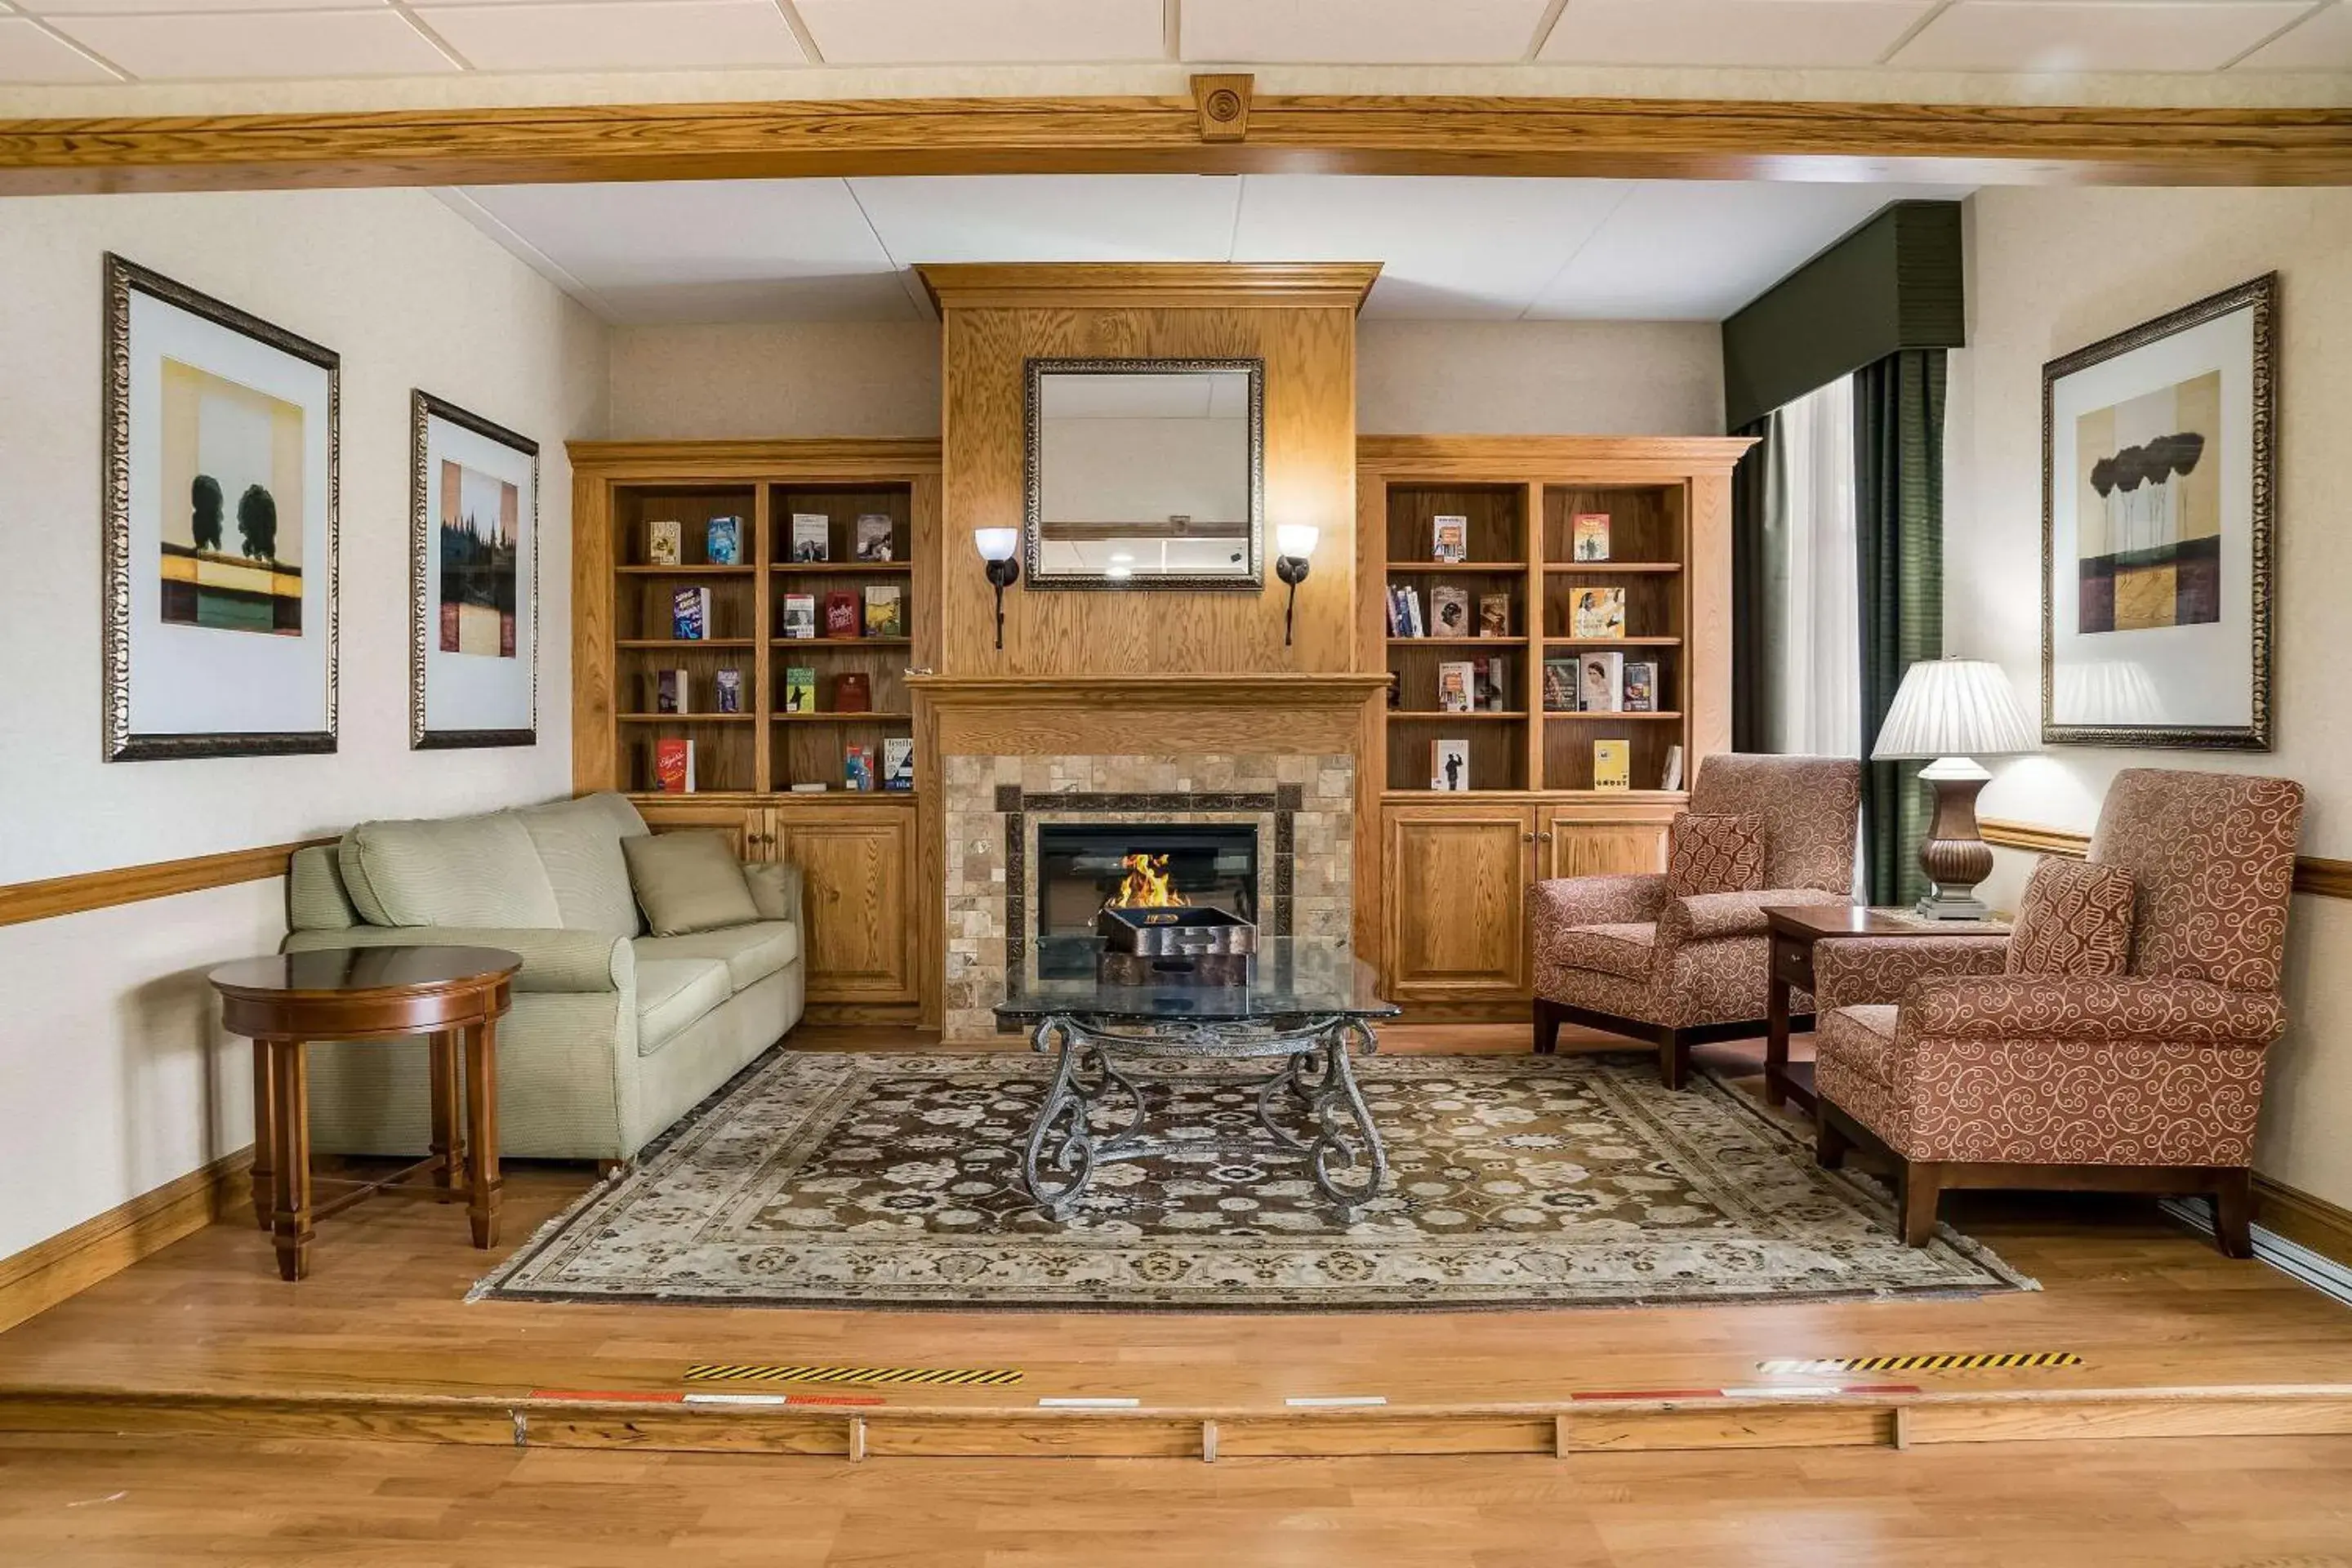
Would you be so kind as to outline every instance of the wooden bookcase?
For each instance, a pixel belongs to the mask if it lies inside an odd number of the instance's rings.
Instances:
[[[1388,669],[1396,689],[1383,720],[1379,944],[1390,994],[1424,1013],[1492,1016],[1525,1006],[1529,979],[1524,910],[1528,882],[1548,877],[1658,868],[1666,824],[1686,797],[1660,787],[1671,747],[1683,747],[1685,781],[1705,753],[1729,748],[1729,474],[1747,441],[1717,438],[1401,437],[1359,441],[1360,645],[1365,668]],[[1547,710],[1544,665],[1607,650],[1657,666],[1654,712]],[[1440,665],[1497,657],[1506,662],[1495,711],[1440,711]],[[1627,618],[1620,637],[1573,637],[1572,600],[1583,587],[1622,587]],[[1471,788],[1455,792],[1433,788],[1433,742],[1466,742]],[[1417,591],[1428,637],[1391,637],[1386,609],[1391,584]],[[1611,517],[1609,560],[1575,561],[1571,524],[1581,512]],[[1632,789],[1594,789],[1593,741],[1626,743]],[[1465,561],[1435,561],[1433,521],[1441,514],[1465,518]],[[1464,590],[1468,614],[1459,635],[1433,624],[1433,588]],[[1507,634],[1477,637],[1482,598],[1507,600]]]
[[[930,565],[938,557],[940,461],[935,441],[573,443],[573,771],[575,789],[626,792],[657,831],[692,827],[728,831],[745,858],[790,859],[804,871],[811,1016],[836,1021],[913,1021],[924,1000],[919,955],[928,901],[917,898],[916,792],[845,790],[845,749],[867,747],[879,774],[885,739],[913,735],[907,672],[937,663],[940,601]],[[900,588],[903,636],[825,636],[827,594],[856,595],[863,632],[865,589],[884,584]],[[680,737],[694,742],[695,791],[661,794],[654,759],[658,742]],[[710,589],[710,637],[682,642],[672,637],[672,594],[684,585]],[[855,560],[856,520],[869,514],[891,519],[892,560]],[[829,518],[827,560],[794,561],[792,528],[795,513]],[[741,518],[741,562],[714,565],[705,551],[709,518]],[[648,559],[649,523],[658,519],[681,523],[680,562],[656,565]],[[691,710],[681,716],[655,711],[657,675],[684,670]],[[787,595],[812,595],[818,637],[782,636]],[[846,713],[835,705],[839,677],[865,675],[871,708]],[[795,711],[786,703],[789,670],[814,671],[815,708]],[[722,668],[740,675],[740,711],[716,712],[715,680]],[[824,793],[794,792],[793,784],[825,784]]]

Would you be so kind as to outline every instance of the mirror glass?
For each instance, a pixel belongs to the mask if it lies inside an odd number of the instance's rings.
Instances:
[[[1031,363],[1027,571],[1034,587],[1260,587],[1260,367],[1255,362],[1036,361]]]

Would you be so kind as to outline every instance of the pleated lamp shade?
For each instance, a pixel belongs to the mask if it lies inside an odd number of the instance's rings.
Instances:
[[[1907,669],[1872,752],[1874,761],[1975,757],[2021,753],[2038,750],[2038,740],[2000,668],[1990,661],[1954,658],[1916,662]]]

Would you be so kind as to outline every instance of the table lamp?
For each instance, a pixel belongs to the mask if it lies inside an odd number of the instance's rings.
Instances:
[[[2000,668],[1990,661],[1949,658],[1916,662],[1906,670],[1872,752],[1873,761],[1928,760],[1919,777],[1935,791],[1935,816],[1918,858],[1932,887],[1916,907],[1920,916],[1942,920],[1983,920],[1989,912],[1973,890],[1992,871],[1992,853],[1979,835],[1975,799],[1990,774],[1973,758],[2035,751],[2037,741]]]

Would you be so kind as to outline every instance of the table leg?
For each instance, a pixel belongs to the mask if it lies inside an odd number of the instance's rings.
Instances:
[[[502,1179],[499,1173],[496,1073],[496,1020],[488,1019],[466,1030],[467,1120],[466,1158],[468,1213],[474,1246],[484,1250],[497,1246]]]
[[[1790,1042],[1790,985],[1782,973],[1780,947],[1784,939],[1776,934],[1771,940],[1768,992],[1768,1030],[1764,1090],[1767,1105],[1778,1109],[1788,1098],[1788,1068]]]
[[[450,1201],[463,1167],[462,1146],[457,1137],[458,1099],[457,1036],[451,1031],[434,1032],[428,1039],[431,1110],[431,1153],[434,1159],[433,1183],[442,1194],[439,1201]]]
[[[313,1238],[307,1087],[307,1054],[305,1041],[268,1041],[272,1098],[272,1240],[281,1278],[290,1282],[305,1278],[309,1270],[309,1250]]]
[[[251,1201],[257,1226],[266,1233],[273,1229],[274,1186],[272,1174],[277,1134],[272,1048],[266,1041],[255,1040],[252,1045],[254,1081],[253,1110],[255,1132],[251,1170]]]

